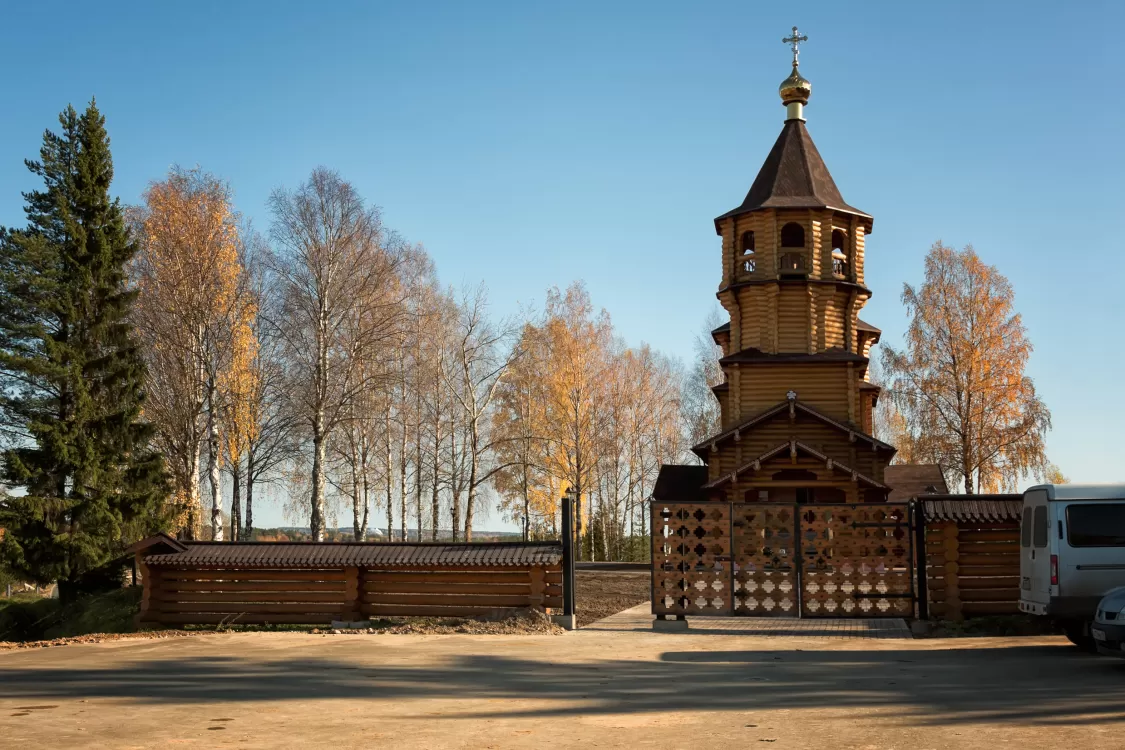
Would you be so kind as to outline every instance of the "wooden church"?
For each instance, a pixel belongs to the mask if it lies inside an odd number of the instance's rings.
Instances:
[[[724,381],[713,389],[721,407],[721,431],[692,448],[705,466],[663,466],[652,495],[656,502],[722,500],[737,502],[776,501],[793,503],[884,502],[891,490],[885,474],[896,448],[873,437],[873,411],[881,390],[868,380],[869,355],[881,332],[858,316],[872,293],[864,284],[865,238],[872,232],[873,217],[845,201],[806,128],[804,112],[812,86],[798,71],[797,37],[794,31],[792,71],[778,89],[787,113],[783,128],[740,206],[715,218],[715,230],[722,238],[722,275],[717,296],[731,320],[711,333],[722,350]]]

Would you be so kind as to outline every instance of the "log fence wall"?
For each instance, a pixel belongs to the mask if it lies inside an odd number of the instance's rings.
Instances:
[[[399,565],[385,564],[308,567],[252,565],[175,565],[167,563],[178,555],[155,555],[162,564],[154,565],[138,550],[137,563],[145,584],[138,621],[145,624],[172,626],[195,624],[291,624],[328,625],[335,621],[352,622],[398,616],[430,616],[451,617],[500,616],[522,610],[546,611],[563,607],[561,560],[539,554],[529,563],[510,557],[501,564],[448,565],[437,561],[427,565]]]
[[[1022,501],[1019,495],[1003,496],[951,496],[939,501],[921,500],[925,522],[925,554],[919,556],[918,576],[926,576],[927,603],[930,618],[957,620],[975,616],[1017,614],[1020,589],[1020,514]]]

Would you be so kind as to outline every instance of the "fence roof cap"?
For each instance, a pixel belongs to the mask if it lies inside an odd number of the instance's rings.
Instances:
[[[556,541],[538,542],[454,543],[350,542],[181,542],[184,551],[149,555],[144,559],[148,566],[271,569],[281,568],[310,569],[345,567],[373,567],[377,566],[422,568],[437,567],[505,567],[552,566],[560,564],[562,556],[561,542]]]
[[[926,521],[1020,521],[1022,509],[1022,494],[992,494],[990,495],[928,495],[918,498]]]

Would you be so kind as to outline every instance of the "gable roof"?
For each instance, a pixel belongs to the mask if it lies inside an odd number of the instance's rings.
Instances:
[[[733,481],[739,474],[752,470],[756,471],[761,468],[761,464],[785,452],[795,456],[798,453],[803,453],[826,463],[827,467],[832,470],[850,474],[854,481],[861,481],[874,488],[881,489],[888,489],[885,485],[855,470],[840,462],[830,458],[821,452],[798,440],[790,440],[766,452],[729,473],[713,481],[703,485],[703,489],[713,489]]]
[[[738,207],[716,218],[716,229],[722,219],[764,208],[827,208],[855,215],[871,221],[871,216],[847,204],[842,196],[809,134],[803,121],[793,118],[787,121],[762,166],[742,204]]]
[[[711,446],[735,437],[735,435],[773,417],[791,409],[794,416],[798,412],[812,417],[823,423],[848,434],[850,439],[860,439],[871,444],[873,448],[898,452],[893,446],[877,439],[853,426],[839,421],[802,402],[797,398],[792,401],[786,400],[751,417],[741,423],[722,432],[692,447],[693,452],[705,459]]]
[[[891,464],[884,469],[884,481],[891,489],[888,501],[900,501],[931,494],[947,494],[949,490],[940,465],[936,464]]]
[[[126,553],[134,553],[154,549],[159,549],[170,552],[183,552],[186,548],[186,544],[163,532],[160,532],[156,534],[138,541],[126,549]]]

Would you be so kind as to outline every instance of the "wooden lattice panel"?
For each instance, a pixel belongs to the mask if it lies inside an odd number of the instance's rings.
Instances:
[[[913,616],[912,553],[906,505],[873,504],[869,505],[800,505],[801,593],[801,610],[804,615],[824,617],[844,617]]]
[[[654,503],[652,508],[653,556],[653,589],[652,602],[654,614],[697,615],[729,614],[731,610],[730,547],[730,505],[726,503]]]
[[[733,550],[734,610],[736,614],[759,616],[796,616],[798,612],[797,583],[797,561],[795,532],[796,516],[795,506],[756,503],[733,505]]]

